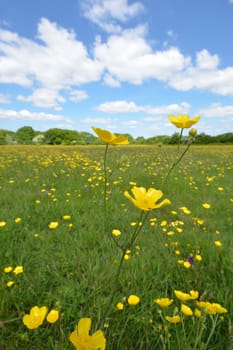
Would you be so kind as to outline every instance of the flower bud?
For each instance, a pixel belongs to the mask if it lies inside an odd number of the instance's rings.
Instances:
[[[191,128],[189,131],[189,136],[194,137],[197,135],[197,130],[195,128]]]

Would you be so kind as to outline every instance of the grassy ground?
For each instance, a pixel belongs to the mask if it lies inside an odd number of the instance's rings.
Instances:
[[[107,215],[105,223],[103,197],[104,185],[103,162],[104,146],[92,147],[3,146],[0,150],[0,326],[0,349],[8,350],[19,349],[73,349],[68,337],[81,317],[91,317],[94,328],[103,321],[108,350],[197,349],[229,350],[233,348],[233,328],[232,324],[233,308],[232,292],[233,288],[233,237],[233,193],[232,188],[233,146],[193,146],[165,183],[165,175],[176,153],[176,147],[139,146],[111,147],[108,154]],[[120,277],[113,300],[109,308],[106,319],[102,320],[103,311],[108,301],[121,253],[111,236],[113,229],[121,230],[121,235],[115,238],[120,245],[126,243],[139,221],[140,210],[125,198],[124,191],[132,188],[134,182],[137,186],[162,188],[165,197],[171,199],[171,205],[150,212],[149,217],[129,255],[129,259],[124,261]],[[186,291],[199,290],[199,300],[219,303],[229,311],[215,317],[203,313],[201,319],[194,316],[182,316],[182,322],[175,325],[166,321],[164,317],[175,312],[180,315],[180,301],[175,298],[174,290]],[[36,305],[60,310],[59,321],[53,324],[45,323],[36,330],[26,329],[21,317]],[[169,308],[160,308],[153,299],[164,297],[175,299]],[[140,296],[140,304],[133,306],[127,304],[127,297],[132,294]],[[6,272],[5,268],[23,266],[23,273]],[[207,348],[205,346],[213,325],[216,319],[218,323]],[[186,268],[182,262],[191,257],[191,268]],[[50,222],[58,223],[57,229],[49,229]],[[116,307],[117,302],[122,302],[124,309],[119,311]],[[195,301],[191,301],[188,305],[195,311]]]

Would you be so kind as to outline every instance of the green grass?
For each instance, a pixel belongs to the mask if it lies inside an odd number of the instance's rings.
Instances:
[[[104,189],[103,172],[103,162],[104,146],[69,147],[25,146],[5,146],[0,148],[0,222],[7,222],[0,230],[0,350],[26,349],[73,349],[68,337],[81,317],[92,318],[93,330],[99,322],[104,321],[109,326],[103,328],[107,341],[107,350],[193,349],[202,350],[211,330],[211,319],[208,314],[205,320],[187,316],[183,318],[183,324],[172,325],[162,319],[160,312],[172,316],[175,304],[179,309],[181,303],[173,297],[175,288],[187,293],[192,289],[199,291],[201,300],[219,303],[229,311],[219,316],[220,323],[216,328],[207,349],[220,350],[233,348],[233,328],[232,324],[233,308],[232,292],[233,288],[233,237],[232,186],[233,146],[194,146],[173,172],[167,182],[163,185],[164,178],[172,159],[176,153],[176,147],[134,146],[110,147],[107,158],[108,171],[107,204],[107,217],[105,234],[103,193]],[[111,238],[111,229],[118,229],[123,233],[116,240],[121,243],[127,242],[134,229],[130,224],[139,220],[140,211],[124,197],[124,191],[132,188],[131,182],[135,182],[137,186],[163,188],[164,197],[171,199],[171,205],[150,212],[148,220],[133,247],[129,260],[124,261],[119,281],[106,320],[102,320],[103,311],[108,301],[121,254]],[[58,309],[60,313],[59,321],[54,324],[46,323],[34,330],[27,329],[21,319],[35,305]],[[175,303],[166,310],[160,309],[152,300],[161,297],[173,298]],[[140,303],[135,306],[127,305],[127,298],[131,293],[140,296]],[[23,274],[5,273],[4,268],[8,266],[16,267],[23,265]],[[195,262],[189,270],[177,261],[184,260],[192,254]],[[202,340],[195,348],[195,341],[200,333],[201,322],[205,322]],[[47,227],[52,221],[60,223],[54,231]],[[118,311],[115,305],[122,300],[124,304],[124,310]],[[187,216],[179,208],[186,206],[192,212]],[[173,224],[178,221],[182,232],[178,233]],[[203,257],[199,263],[194,259],[197,252]],[[208,209],[203,208],[202,203],[208,203],[212,206]],[[156,218],[156,226],[151,226],[151,218]],[[15,281],[11,288],[6,285],[9,280]],[[222,242],[221,248],[214,245],[217,240]],[[70,220],[64,220],[63,215],[71,215]],[[165,219],[168,225],[160,226]],[[167,235],[171,231],[175,231],[175,235]],[[15,218],[22,218],[17,224]],[[178,249],[181,255],[175,254]]]

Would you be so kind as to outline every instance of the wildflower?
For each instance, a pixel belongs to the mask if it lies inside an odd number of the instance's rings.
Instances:
[[[189,118],[191,117],[187,115],[183,115],[179,114],[181,115],[173,116],[174,115],[168,116],[168,118],[172,124],[176,126],[178,128],[189,128],[200,120],[200,117],[198,116],[196,116],[192,119]]]
[[[14,267],[8,266],[4,268],[4,272],[6,273],[10,273],[13,269],[13,268]]]
[[[47,307],[45,306],[40,307],[36,306],[35,306],[31,308],[30,313],[31,314],[25,314],[23,318],[23,322],[26,327],[30,329],[35,329],[39,327],[43,322],[47,313]]]
[[[202,260],[202,256],[200,254],[196,254],[195,258],[197,261],[201,261]]]
[[[202,317],[201,316],[201,311],[200,310],[196,308],[194,312],[194,315],[198,318]]]
[[[119,310],[123,310],[124,308],[124,304],[120,302],[118,304],[117,302],[116,308]]]
[[[50,229],[56,229],[58,226],[58,222],[50,222],[48,226]]]
[[[63,219],[66,220],[68,220],[72,217],[69,215],[63,215]]]
[[[198,302],[198,300],[196,303],[199,308],[203,308],[206,312],[212,315],[217,314],[227,313],[227,309],[223,307],[219,304],[217,303],[213,303],[202,301]]]
[[[214,241],[214,243],[217,247],[221,247],[222,246],[222,242],[218,240]]]
[[[128,191],[125,191],[124,194],[126,197],[128,199],[137,207],[142,210],[149,211],[149,210],[159,208],[165,205],[166,205],[170,204],[170,200],[166,199],[157,204],[156,204],[159,199],[163,196],[163,192],[162,191],[151,188],[148,189],[148,191],[143,187],[138,187],[134,186],[131,190],[134,196],[134,198],[129,195]]]
[[[192,312],[191,308],[184,304],[181,304],[181,311],[184,315],[189,316],[193,315],[193,310]]]
[[[183,292],[178,290],[174,290],[174,293],[177,298],[181,301],[187,301],[192,299],[191,295],[187,293],[183,293]]]
[[[159,299],[155,299],[154,302],[156,303],[161,307],[167,307],[173,303],[173,299],[165,298],[157,298]]]
[[[197,135],[197,130],[194,128],[193,128],[189,130],[189,136],[194,137]]]
[[[186,260],[185,262],[184,260],[184,264],[183,262],[184,267],[188,269],[192,266],[190,262]]]
[[[172,316],[166,316],[165,319],[169,322],[175,324],[181,322],[181,317],[179,315],[175,315],[175,316],[170,317]]]
[[[59,311],[52,309],[48,314],[46,318],[47,322],[52,323],[54,323],[58,320],[59,316]]]
[[[106,340],[102,331],[98,330],[91,335],[89,335],[90,330],[91,326],[91,319],[89,318],[83,318],[81,319],[80,319],[76,328],[71,334],[69,340],[70,338],[70,340],[77,350],[104,350],[106,347]]]
[[[119,135],[117,136],[109,131],[95,127],[92,127],[93,130],[98,136],[103,143],[109,144],[114,146],[117,145],[124,144],[128,144],[128,138],[123,135]]]
[[[198,299],[199,295],[199,292],[194,290],[190,290],[189,295],[190,293],[191,299]]]
[[[128,301],[129,305],[136,305],[140,302],[140,298],[136,295],[131,295],[128,297]]]
[[[203,208],[208,209],[212,206],[208,203],[203,203],[202,206]]]
[[[14,283],[14,281],[8,281],[7,283],[7,287],[11,287]]]
[[[13,269],[13,273],[15,273],[17,275],[23,273],[23,266],[16,266],[14,270]]]
[[[121,231],[117,229],[113,229],[112,232],[113,235],[117,237],[121,235]]]
[[[15,223],[19,223],[22,219],[18,217],[16,218],[15,219]]]
[[[4,221],[0,221],[0,227],[4,227],[6,224],[6,222]]]

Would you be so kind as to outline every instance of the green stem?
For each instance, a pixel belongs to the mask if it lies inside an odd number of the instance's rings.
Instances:
[[[208,348],[209,343],[214,333],[217,323],[218,319],[218,314],[215,319],[211,314],[212,327],[211,331],[203,349],[203,350],[207,350]]]

